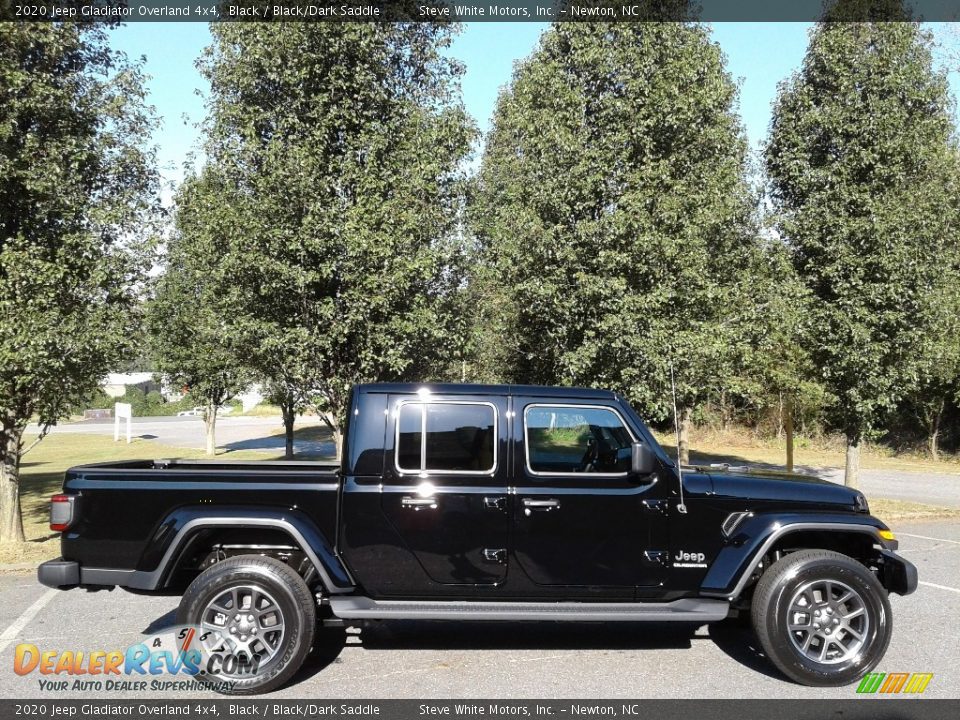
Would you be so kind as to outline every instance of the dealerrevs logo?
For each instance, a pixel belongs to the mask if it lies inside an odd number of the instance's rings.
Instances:
[[[124,649],[61,650],[43,649],[32,643],[21,643],[16,647],[14,655],[14,673],[23,676],[38,673],[40,690],[58,692],[73,690],[88,691],[194,690],[202,688],[229,691],[236,684],[236,680],[256,675],[260,667],[260,655],[236,654],[217,632],[193,627],[176,627]]]

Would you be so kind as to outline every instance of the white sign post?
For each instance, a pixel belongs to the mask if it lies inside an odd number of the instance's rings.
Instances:
[[[132,433],[132,405],[128,403],[115,403],[114,414],[114,440],[117,441],[120,439],[120,423],[121,419],[126,419],[126,438],[128,444],[132,442],[131,431]]]

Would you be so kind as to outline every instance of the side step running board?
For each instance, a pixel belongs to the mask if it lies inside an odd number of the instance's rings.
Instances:
[[[728,616],[729,603],[723,600],[692,598],[663,603],[637,603],[519,602],[399,601],[376,600],[358,596],[334,596],[329,599],[331,610],[337,617],[345,619],[415,619],[419,620],[510,621],[517,620],[540,621],[564,621],[583,622],[590,621],[711,622],[723,620]]]

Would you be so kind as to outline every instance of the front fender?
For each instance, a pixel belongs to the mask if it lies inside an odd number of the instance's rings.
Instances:
[[[880,536],[880,530],[889,530],[883,522],[869,515],[855,515],[836,513],[778,513],[774,514],[758,514],[744,521],[735,531],[711,565],[701,585],[701,594],[708,596],[721,596],[732,600],[741,593],[764,554],[777,541],[792,532],[809,531],[823,531],[833,533],[855,533],[867,535],[884,549],[895,549],[895,541],[888,541]]]
[[[158,525],[147,546],[128,585],[139,589],[154,590],[164,587],[180,555],[194,535],[206,529],[225,527],[233,528],[252,527],[275,528],[288,534],[303,550],[315,567],[328,592],[343,593],[353,590],[354,585],[346,569],[334,551],[332,545],[310,518],[301,512],[284,508],[212,507],[193,506],[180,508],[172,512]]]

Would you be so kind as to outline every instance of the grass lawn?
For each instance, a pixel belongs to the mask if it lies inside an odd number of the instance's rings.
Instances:
[[[322,424],[316,423],[316,417],[310,417],[309,424],[296,424],[294,432],[296,442],[332,442],[333,438],[332,433],[328,427]],[[305,453],[298,451],[297,454],[298,459],[302,458],[306,460],[313,459],[328,461],[330,457],[312,457]],[[271,430],[270,433],[275,436],[283,436],[285,431],[282,426]]]
[[[900,521],[915,520],[924,520],[960,518],[960,509],[936,506],[919,503],[874,497],[869,499],[870,513],[889,524]],[[893,526],[892,530],[896,531],[897,527]]]
[[[19,545],[0,544],[0,564],[39,562],[59,555],[59,536],[48,529],[49,496],[60,490],[64,472],[74,465],[115,460],[153,458],[160,457],[198,459],[206,457],[203,451],[172,447],[149,440],[135,438],[131,444],[113,441],[109,436],[53,433],[37,445],[23,460],[21,494],[26,543]],[[704,463],[714,462],[747,463],[783,467],[785,450],[776,441],[756,439],[744,432],[725,433],[695,433],[692,439],[692,461]],[[895,470],[951,473],[960,474],[960,463],[954,457],[934,463],[927,458],[898,455],[868,447],[862,454],[862,467]],[[871,511],[885,522],[960,517],[960,510],[870,497]],[[842,448],[799,443],[794,454],[797,466],[826,468],[843,466],[844,457]],[[256,451],[234,451],[220,455],[226,460],[268,460],[281,458],[278,454]],[[329,440],[329,430],[313,425],[297,430],[298,440]],[[675,451],[672,435],[662,434],[658,437],[672,455]]]
[[[237,413],[238,415],[258,417],[266,417],[281,416],[281,410],[279,406],[273,405],[266,403],[261,403],[242,413]]]

